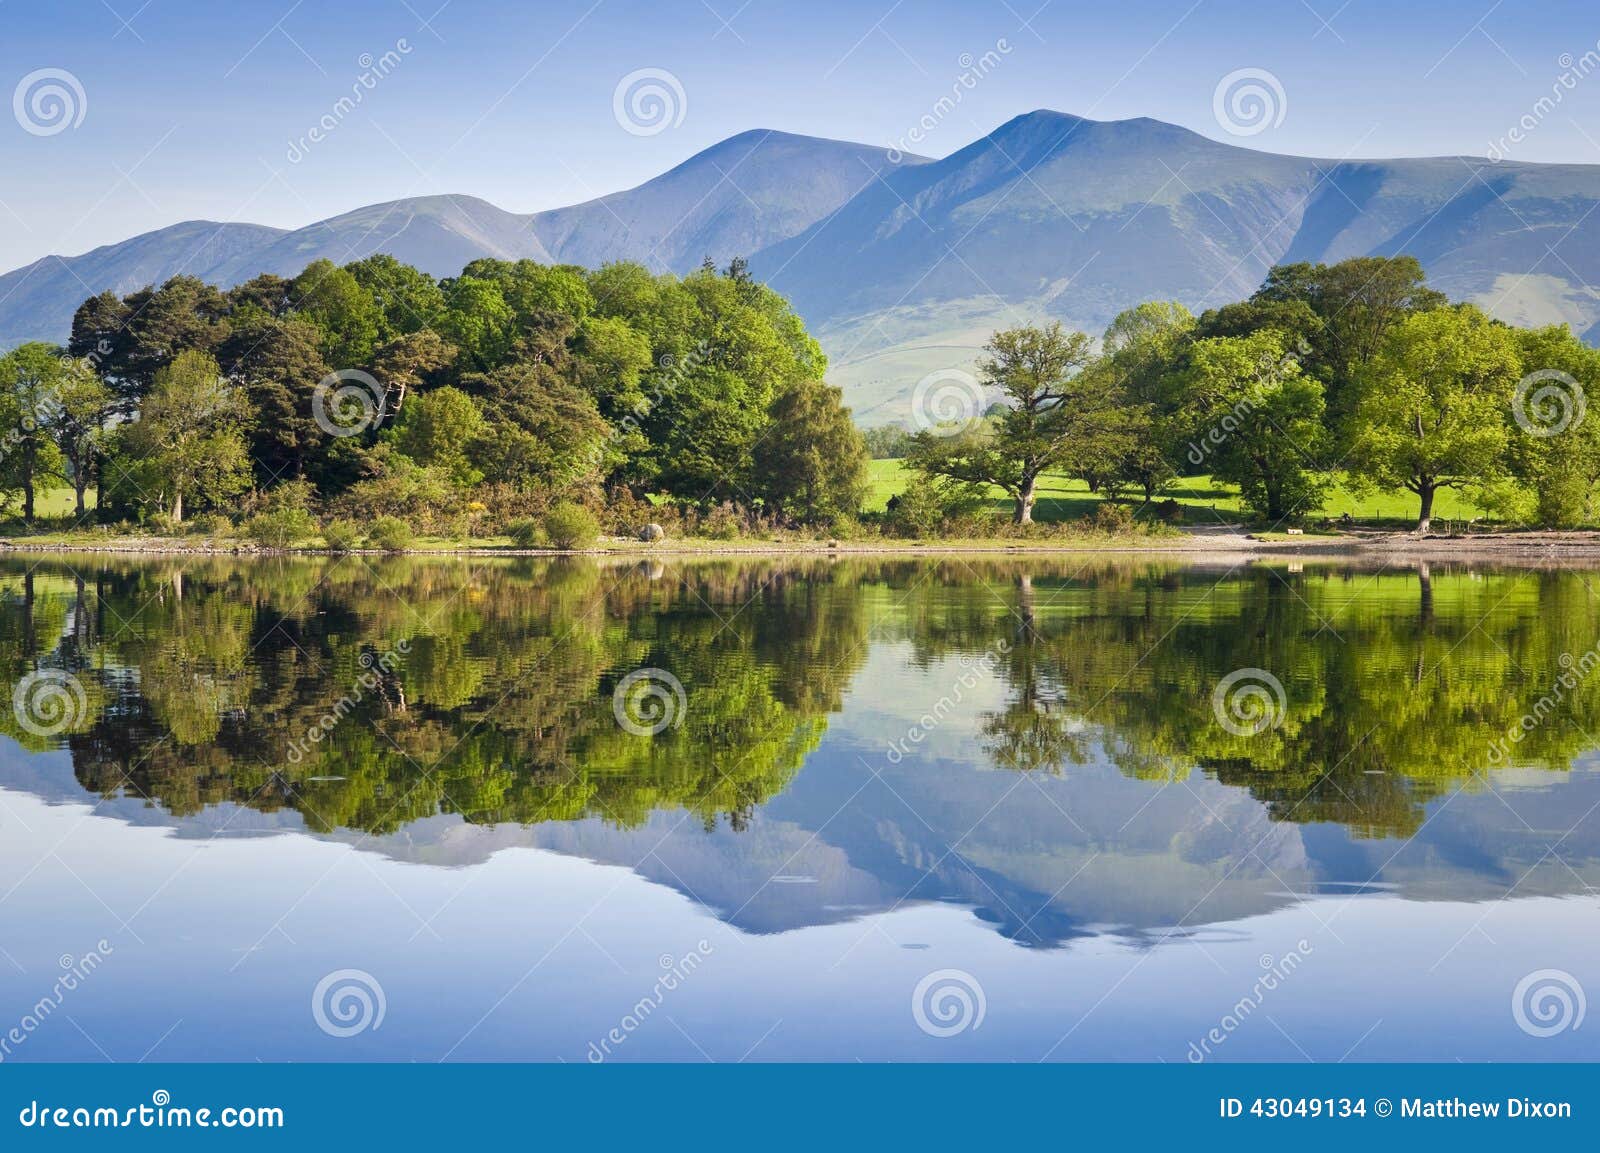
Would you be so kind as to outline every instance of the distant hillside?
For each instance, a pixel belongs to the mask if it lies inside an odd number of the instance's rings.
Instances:
[[[880,173],[925,164],[924,157],[907,157],[895,166],[881,148],[757,129],[734,136],[637,188],[567,208],[541,213],[534,218],[534,231],[559,261],[595,267],[611,261],[635,260],[657,271],[689,272],[709,256],[722,264],[734,256],[746,256],[807,230],[877,182]]]
[[[1246,296],[1274,263],[1407,253],[1419,257],[1435,286],[1518,323],[1568,322],[1593,343],[1600,333],[1600,166],[1501,164],[1470,158],[1333,161],[1273,155],[1221,143],[1149,118],[1104,123],[1045,110],[1018,117],[941,161],[910,157],[892,165],[882,148],[768,131],[745,132],[707,149],[641,186],[567,208],[520,216],[468,196],[429,196],[370,206],[292,232],[243,224],[184,223],[76,257],[50,257],[0,277],[0,346],[36,338],[62,339],[80,300],[107,287],[122,292],[186,271],[226,286],[263,270],[291,274],[320,256],[342,263],[381,250],[444,277],[479,255],[597,265],[624,258],[682,274],[711,258],[748,255],[755,273],[792,298],[831,356],[831,376],[868,424],[903,417],[915,382],[934,369],[966,366],[992,328],[1051,317],[1096,332],[1119,310],[1146,298],[1173,298],[1197,310]]]
[[[1176,298],[1197,311],[1248,295],[1274,263],[1407,253],[1420,257],[1436,287],[1519,323],[1567,322],[1592,338],[1600,329],[1600,213],[1600,167],[1503,164],[1465,158],[1340,162],[1278,156],[1226,145],[1156,120],[1096,122],[1044,110],[1019,117],[944,160],[888,175],[826,222],[756,255],[752,270],[795,301],[833,358],[831,375],[867,422],[901,416],[914,383],[928,371],[965,363],[994,327],[1051,317],[1096,332],[1120,310],[1145,298]]]
[[[48,256],[0,277],[0,349],[31,340],[65,340],[75,308],[87,297],[108,289],[124,294],[182,273],[204,275],[211,267],[240,255],[256,252],[284,234],[285,230],[258,225],[189,221],[72,257]]]

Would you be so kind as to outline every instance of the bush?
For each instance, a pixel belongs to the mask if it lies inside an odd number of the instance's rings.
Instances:
[[[551,545],[559,549],[576,549],[590,547],[599,536],[599,525],[594,515],[582,506],[572,502],[561,502],[552,507],[545,515],[544,529]]]
[[[279,549],[287,548],[297,540],[315,534],[317,530],[316,522],[304,508],[285,507],[257,514],[246,523],[245,530],[250,539],[266,548]]]
[[[1090,521],[1094,529],[1109,533],[1123,533],[1132,529],[1134,522],[1133,511],[1127,504],[1111,501],[1103,501],[1096,509]]]
[[[731,502],[723,502],[707,512],[700,520],[696,528],[696,535],[716,540],[733,540],[740,536],[744,526],[742,519],[737,512]]]
[[[937,536],[949,521],[970,521],[982,512],[986,500],[981,486],[943,480],[932,480],[918,473],[913,475],[906,489],[891,499],[884,519],[885,527],[894,535],[906,538]]]
[[[360,526],[350,520],[333,520],[323,526],[322,535],[327,548],[335,552],[349,552],[359,547],[362,541],[362,534]]]
[[[380,550],[391,552],[404,551],[410,547],[414,540],[414,533],[410,525],[399,517],[388,515],[376,518],[372,523],[367,536],[369,543]]]
[[[535,548],[543,546],[548,539],[543,524],[536,518],[524,518],[513,521],[506,526],[506,531],[517,548]]]
[[[235,528],[231,519],[225,515],[216,513],[202,515],[196,518],[189,525],[190,530],[196,534],[214,537],[230,536]]]

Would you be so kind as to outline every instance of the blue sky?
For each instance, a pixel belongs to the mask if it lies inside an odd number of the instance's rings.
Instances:
[[[1293,0],[1122,0],[1117,4],[1032,0],[804,0],[575,0],[571,3],[492,3],[487,0],[283,0],[196,3],[189,0],[0,0],[0,87],[16,96],[23,79],[47,68],[67,72],[82,92],[82,117],[57,131],[28,107],[0,120],[0,270],[52,252],[71,254],[185,219],[243,220],[294,227],[368,203],[438,191],[476,194],[512,211],[535,211],[635,185],[734,132],[761,127],[893,145],[951,92],[968,59],[995,52],[998,61],[928,133],[919,150],[944,156],[1016,114],[1042,106],[1102,119],[1150,115],[1247,147],[1328,157],[1485,153],[1600,42],[1600,12],[1591,1]],[[1519,161],[1600,163],[1600,70],[1577,80],[1508,154]],[[1241,68],[1268,71],[1281,89],[1281,118],[1248,138],[1231,134],[1213,113],[1218,81]],[[670,126],[649,136],[624,130],[612,103],[621,78],[645,68],[670,72],[684,95]],[[351,109],[334,114],[374,58],[397,59]],[[292,162],[288,153],[326,115],[337,125]]]

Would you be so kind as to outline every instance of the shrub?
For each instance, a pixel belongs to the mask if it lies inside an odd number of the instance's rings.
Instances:
[[[329,522],[323,526],[322,535],[327,548],[335,552],[349,552],[359,547],[362,541],[361,527],[353,521],[338,519]]]
[[[544,526],[537,518],[523,518],[511,522],[506,527],[506,531],[517,548],[533,548],[540,547],[546,543],[547,539]]]
[[[377,518],[373,521],[367,534],[368,541],[375,547],[384,551],[393,552],[403,551],[411,546],[414,540],[414,532],[407,522],[396,516],[386,515]]]
[[[196,517],[189,527],[196,534],[214,537],[229,536],[233,531],[234,525],[231,519],[225,515],[218,513],[213,513]]]
[[[284,507],[257,514],[246,523],[245,529],[248,537],[264,547],[278,549],[287,548],[297,540],[315,534],[317,530],[316,522],[304,508]]]
[[[696,535],[716,540],[732,540],[740,536],[744,523],[731,502],[725,501],[709,510],[700,520],[696,528]]]
[[[1127,504],[1111,501],[1103,501],[1096,509],[1091,519],[1091,526],[1097,530],[1109,533],[1120,533],[1129,531],[1134,525],[1133,511]]]
[[[985,498],[980,486],[941,480],[932,480],[919,473],[913,475],[906,489],[890,501],[884,520],[886,528],[894,535],[909,538],[935,536],[950,521],[967,522],[978,516],[983,509]]]
[[[552,546],[559,549],[572,549],[585,548],[593,544],[599,534],[599,525],[595,517],[584,507],[572,502],[562,502],[553,506],[545,515],[544,529]]]

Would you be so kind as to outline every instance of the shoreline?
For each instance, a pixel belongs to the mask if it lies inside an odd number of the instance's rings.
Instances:
[[[0,554],[166,556],[236,557],[240,558],[374,556],[547,558],[581,556],[621,559],[703,559],[786,556],[914,558],[959,555],[996,557],[1084,555],[1170,556],[1176,558],[1246,560],[1273,557],[1340,560],[1363,559],[1404,563],[1437,560],[1591,560],[1600,565],[1600,531],[1576,530],[1416,536],[1404,532],[1375,530],[1330,536],[1270,539],[1248,533],[1208,529],[1164,537],[1115,537],[1044,541],[975,540],[881,541],[668,541],[651,543],[613,537],[586,549],[525,548],[483,545],[420,546],[402,550],[302,548],[266,548],[246,542],[140,537],[73,542],[0,538]]]

